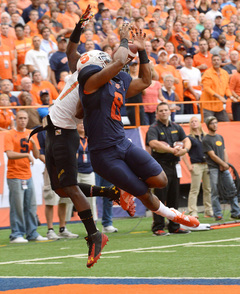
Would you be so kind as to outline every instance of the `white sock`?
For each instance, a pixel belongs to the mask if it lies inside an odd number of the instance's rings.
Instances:
[[[173,220],[173,218],[177,215],[160,201],[160,205],[158,210],[157,211],[153,211],[155,214],[160,215],[167,218],[171,220]]]

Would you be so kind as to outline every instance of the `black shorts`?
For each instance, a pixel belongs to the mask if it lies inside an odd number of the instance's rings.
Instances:
[[[64,129],[52,126],[47,130],[46,141],[46,147],[45,151],[46,165],[49,175],[52,189],[55,190],[59,188],[75,185],[77,185],[77,175],[78,171],[76,155],[79,145],[80,140],[78,133],[76,129]]]

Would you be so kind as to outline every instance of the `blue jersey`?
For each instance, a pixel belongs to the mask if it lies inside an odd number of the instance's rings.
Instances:
[[[94,65],[89,65],[81,70],[78,77],[79,85],[79,94],[84,110],[84,124],[86,133],[88,137],[89,151],[103,149],[116,145],[125,138],[125,134],[121,118],[120,110],[123,105],[125,105],[125,96],[132,79],[128,73],[121,72],[111,80],[100,88],[95,92],[91,94],[84,93],[83,87],[88,78],[95,73],[100,71],[101,67]]]

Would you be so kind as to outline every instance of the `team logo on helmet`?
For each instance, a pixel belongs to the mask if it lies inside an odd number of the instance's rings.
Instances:
[[[80,58],[77,63],[77,70],[79,71],[85,67],[89,65],[97,65],[103,68],[110,62],[112,61],[112,60],[109,54],[105,52],[98,50],[93,50],[82,54],[80,57]]]

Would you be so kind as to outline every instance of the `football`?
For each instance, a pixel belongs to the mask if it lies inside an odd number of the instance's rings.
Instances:
[[[128,64],[136,57],[137,53],[138,50],[136,45],[134,44],[130,44],[129,42],[128,47],[129,45],[128,51],[128,55],[127,59],[126,64]]]
[[[128,51],[128,56],[126,62],[126,64],[129,64],[137,55],[137,45],[133,44],[134,43],[129,43],[128,46],[129,46]],[[112,54],[112,59],[114,55],[118,48],[114,50]]]

